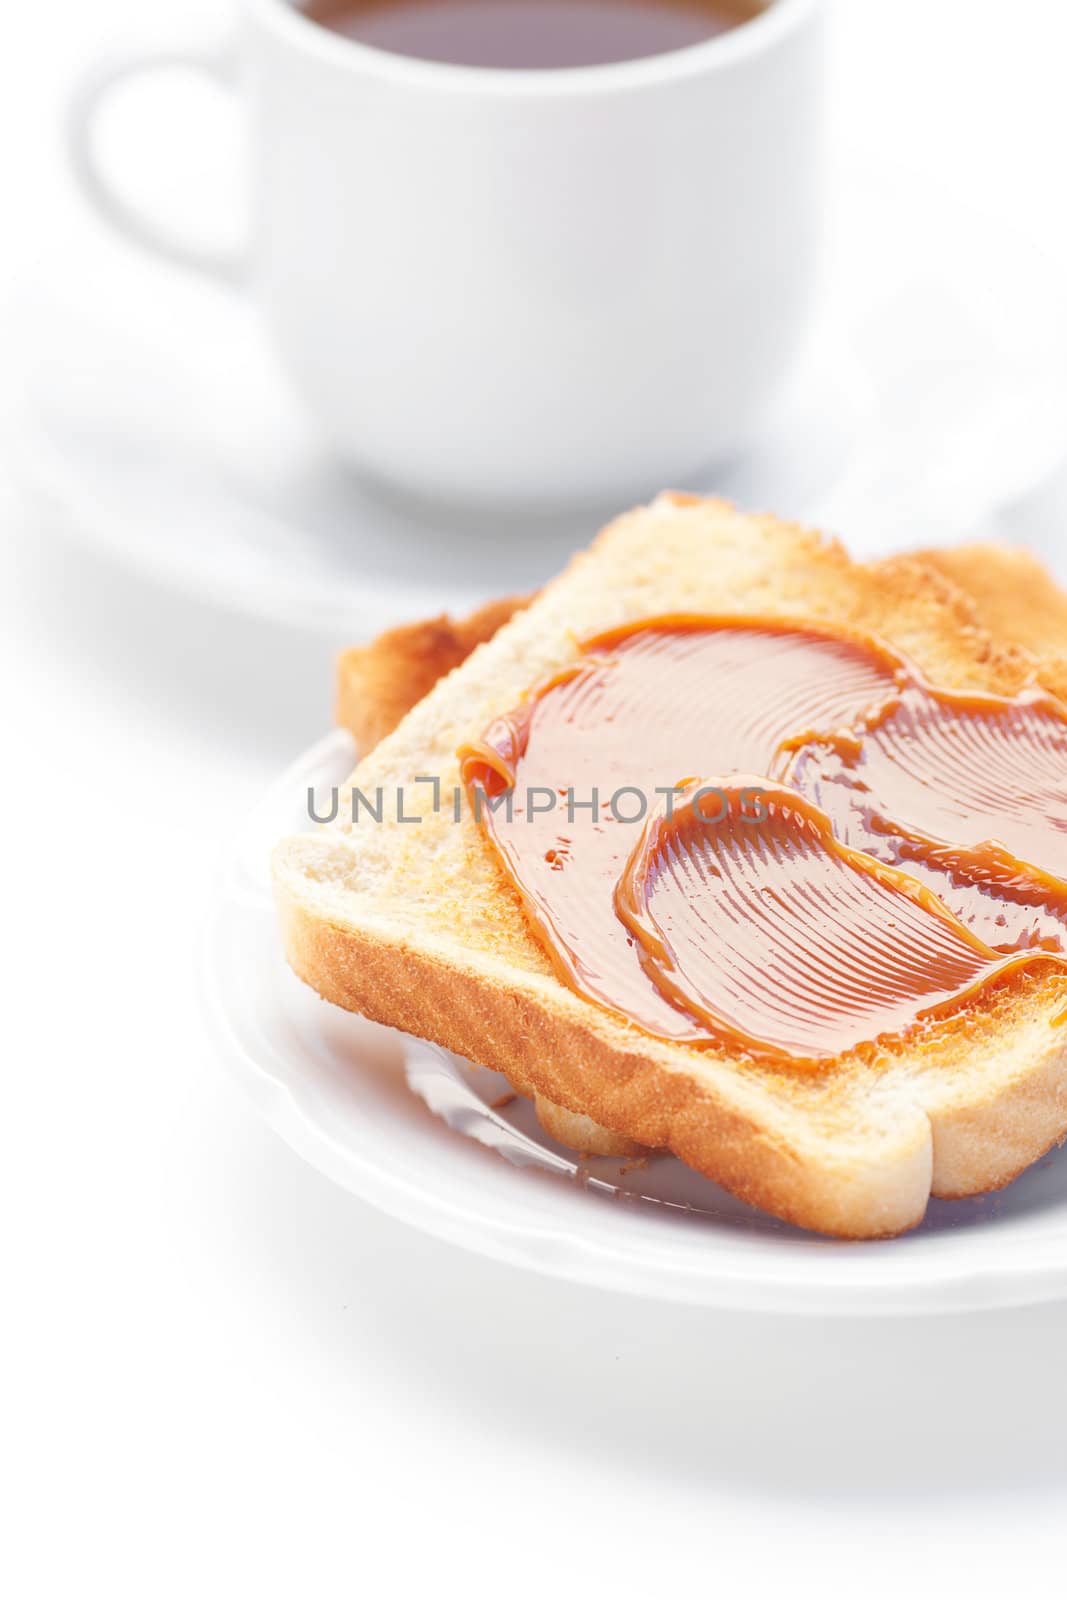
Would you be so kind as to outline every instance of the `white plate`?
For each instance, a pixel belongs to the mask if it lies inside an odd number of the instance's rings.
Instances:
[[[452,1243],[538,1272],[659,1299],[771,1311],[829,1315],[958,1311],[1047,1301],[1067,1296],[1067,1152],[1047,1157],[1002,1194],[971,1202],[933,1202],[923,1227],[899,1240],[849,1245],[808,1236],[748,1208],[669,1157],[642,1168],[600,1159],[583,1166],[544,1135],[522,1100],[495,1106],[507,1086],[498,1076],[327,1006],[289,974],[280,952],[268,887],[267,856],[275,839],[307,826],[307,789],[327,789],[347,778],[354,757],[348,736],[336,733],[314,748],[283,777],[249,821],[220,894],[207,941],[203,980],[214,1036],[267,1120],[292,1147],[339,1184],[390,1214]]]
[[[376,499],[327,458],[273,363],[249,305],[151,265],[85,225],[76,237],[54,243],[5,319],[4,401],[11,467],[70,535],[118,564],[217,605],[350,638],[386,624],[536,586],[595,530],[597,512],[552,523],[443,515]],[[1067,406],[1067,336],[1060,265],[936,189],[864,172],[838,178],[825,313],[802,369],[762,439],[743,460],[703,481],[670,487],[715,489],[746,507],[774,510],[845,532],[860,553],[1013,528],[1007,509],[1047,479],[1066,449],[1060,421]],[[1022,532],[1031,542],[1058,531],[1063,506],[1040,503]]]

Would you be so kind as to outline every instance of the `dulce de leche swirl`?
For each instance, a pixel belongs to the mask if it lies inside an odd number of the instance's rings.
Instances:
[[[913,681],[871,717],[861,737],[812,742],[797,750],[782,770],[785,781],[830,814],[837,837],[889,863],[901,866],[935,890],[967,925],[996,950],[1067,949],[1064,879],[1067,875],[1067,723],[1055,700],[1030,690],[1014,699],[939,691]]]
[[[1067,963],[1067,717],[1058,703],[1031,693],[1010,701],[933,691],[900,655],[857,631],[789,620],[666,616],[589,640],[577,665],[531,691],[522,705],[459,754],[472,805],[557,972],[575,990],[663,1039],[723,1044],[796,1062],[823,1060],[951,1011],[1022,965]]]
[[[758,821],[745,812],[753,792],[748,779],[740,790],[731,782],[714,793],[714,823],[697,787],[684,794],[669,820],[660,814],[646,830],[615,891],[616,912],[634,937],[643,968],[658,990],[720,1037],[726,1035],[750,1050],[819,1057],[831,1042],[839,1053],[865,1041],[905,1030],[916,1020],[948,1011],[994,976],[1032,959],[1026,953],[999,957],[960,923],[934,894],[909,876],[835,840],[827,816],[788,788],[766,783],[760,791],[763,814]]]

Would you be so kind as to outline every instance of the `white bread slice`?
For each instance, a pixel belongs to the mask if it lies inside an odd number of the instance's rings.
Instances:
[[[340,823],[282,844],[275,857],[275,885],[286,951],[296,972],[329,1000],[430,1039],[507,1073],[517,1087],[601,1124],[624,1140],[667,1149],[746,1199],[804,1227],[857,1238],[894,1234],[921,1220],[929,1194],[974,1195],[1008,1182],[1067,1130],[1067,981],[1051,969],[1037,969],[991,992],[973,1008],[863,1062],[851,1056],[816,1074],[765,1068],[718,1051],[665,1044],[584,1000],[557,980],[473,819],[455,823],[447,810],[417,826]],[[666,497],[613,523],[541,596],[432,690],[358,768],[354,780],[365,791],[410,786],[419,775],[439,774],[446,789],[458,780],[457,748],[515,705],[533,681],[574,661],[580,637],[644,616],[680,611],[792,615],[852,622],[896,644],[937,684],[1013,693],[1033,668],[1021,652],[1000,650],[975,622],[973,608],[951,584],[914,560],[863,568],[816,535],[766,517],[746,518],[721,503]]]
[[[534,597],[497,599],[458,621],[444,615],[391,629],[366,644],[343,651],[337,662],[336,721],[352,733],[360,754],[368,754],[443,676],[454,669]],[[1067,701],[1067,596],[1029,551],[999,544],[972,544],[917,552],[918,560],[949,578],[973,605],[973,620],[1003,644],[1017,646],[1033,655],[1035,672],[1044,686]],[[650,1152],[584,1116],[553,1103],[527,1086],[513,1084],[532,1098],[540,1125],[558,1142],[587,1155],[636,1157]]]
[[[391,629],[366,644],[343,651],[337,662],[336,715],[339,725],[351,731],[360,754],[367,755],[444,675],[453,670],[534,597],[497,599],[458,621],[444,615]],[[1026,550],[991,542],[917,551],[918,560],[949,578],[973,605],[973,620],[1003,645],[1015,645],[1033,656],[1035,673],[1045,687],[1067,701],[1067,597],[1037,559]],[[513,1085],[530,1096],[542,1127],[558,1142],[588,1156],[637,1156],[650,1153],[643,1147],[513,1081]]]

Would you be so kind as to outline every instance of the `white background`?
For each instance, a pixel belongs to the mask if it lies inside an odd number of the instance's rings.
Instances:
[[[11,1594],[212,1595],[577,1592],[601,1581],[659,1591],[851,1594],[1020,1591],[1057,1584],[1067,1522],[1067,1309],[880,1325],[766,1320],[665,1309],[524,1277],[416,1236],[333,1189],[261,1128],[211,1059],[195,994],[195,950],[212,871],[244,805],[329,720],[330,641],[273,633],[138,585],[96,565],[9,494],[3,500],[0,675],[5,691],[4,1017],[2,1142],[4,1395],[0,1437],[9,1472],[0,1555]],[[901,171],[937,169],[946,184],[980,201],[1001,228],[1040,237],[1066,261],[1067,21],[1057,0],[838,0],[832,106],[835,139]],[[173,0],[28,0],[6,11],[0,110],[5,279],[69,238],[76,203],[61,172],[57,112],[72,71],[110,41],[218,25],[221,7]],[[170,137],[179,163],[212,123]]]

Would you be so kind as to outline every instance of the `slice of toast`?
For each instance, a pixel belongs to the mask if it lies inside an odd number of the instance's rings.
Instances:
[[[893,1234],[920,1221],[930,1193],[960,1197],[1001,1186],[1043,1153],[1067,1128],[1067,989],[1062,973],[1040,967],[987,993],[979,1003],[925,1033],[921,1049],[905,1039],[862,1060],[849,1055],[815,1075],[756,1064],[721,1050],[664,1043],[580,997],[559,981],[469,813],[457,824],[445,807],[418,826],[346,821],[284,843],[275,856],[275,883],[286,952],[296,972],[329,1000],[423,1036],[507,1073],[518,1086],[639,1144],[666,1148],[746,1199],[804,1227],[855,1238]],[[934,569],[907,558],[865,568],[816,535],[768,518],[745,518],[723,504],[667,497],[616,522],[535,601],[431,691],[359,767],[354,780],[364,792],[411,787],[419,776],[437,774],[446,790],[458,780],[457,748],[517,704],[531,683],[574,662],[579,638],[625,622],[668,612],[778,614],[851,623],[886,638],[941,686],[1015,693],[1034,667],[1022,651],[1000,649],[977,623],[974,606]]]
[[[344,651],[337,662],[336,722],[352,733],[361,756],[368,754],[433,687],[534,597],[494,600],[460,621],[443,616],[389,630],[365,645]],[[975,621],[1003,644],[1022,647],[1034,656],[1038,674],[1047,688],[1067,700],[1067,597],[1040,562],[1026,550],[997,544],[974,544],[918,552],[918,559],[951,580],[973,604]],[[558,1142],[588,1156],[638,1156],[650,1153],[643,1147],[519,1084],[512,1068],[512,1086],[532,1099],[540,1125]]]
[[[365,756],[442,677],[454,669],[534,597],[494,600],[459,621],[444,615],[389,630],[365,645],[342,652],[337,665],[337,722],[353,734],[360,754]],[[1067,699],[1067,594],[1058,588],[1045,568],[1027,550],[995,544],[975,544],[918,552],[918,558],[952,580],[974,604],[977,622],[1002,642],[1026,649],[1037,657],[1045,686]],[[585,1117],[551,1102],[524,1083],[520,1085],[512,1068],[513,1087],[531,1097],[540,1123],[556,1141],[587,1155],[635,1157],[649,1152]]]

